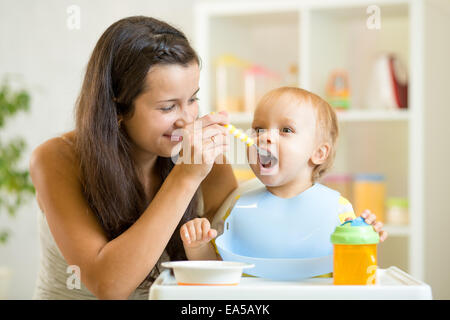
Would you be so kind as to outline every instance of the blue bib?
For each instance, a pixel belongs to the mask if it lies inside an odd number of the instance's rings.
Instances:
[[[264,186],[241,196],[225,221],[223,234],[217,238],[215,242],[220,254],[224,260],[238,261],[255,264],[254,268],[248,270],[248,274],[266,278],[281,280],[296,280],[329,273],[333,271],[333,247],[330,241],[330,237],[336,226],[340,225],[338,214],[339,193],[320,184],[316,183],[311,187],[295,197],[287,199],[278,197],[269,192]]]

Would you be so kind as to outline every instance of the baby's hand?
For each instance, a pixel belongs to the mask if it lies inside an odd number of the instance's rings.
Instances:
[[[180,229],[180,234],[183,244],[185,248],[197,248],[202,246],[206,244],[217,236],[217,232],[215,229],[211,229],[209,221],[205,218],[196,218],[189,221],[183,225]]]
[[[382,230],[383,224],[383,223],[379,221],[377,223],[376,219],[376,215],[370,212],[370,210],[365,210],[361,215],[362,219],[363,217],[365,221],[368,224],[372,225],[375,231],[379,233],[380,238],[380,242],[382,242],[386,239],[388,235],[387,232]]]
[[[383,224],[382,222],[377,222],[376,219],[376,215],[370,212],[370,210],[365,210],[361,215],[361,216],[367,224],[372,225],[375,231],[379,233],[380,241],[381,242],[382,242],[387,238],[388,234],[386,231],[382,230]],[[348,218],[344,221],[353,220],[350,218]]]

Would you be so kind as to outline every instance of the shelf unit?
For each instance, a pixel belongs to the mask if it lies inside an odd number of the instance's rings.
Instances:
[[[403,196],[409,198],[409,226],[385,226],[391,238],[380,248],[389,246],[394,239],[401,238],[403,242],[399,247],[392,243],[389,263],[405,269],[416,278],[424,279],[424,132],[424,61],[425,43],[423,33],[425,27],[424,16],[425,1],[421,0],[358,0],[244,1],[198,2],[195,7],[195,30],[194,45],[202,60],[200,87],[201,115],[214,110],[214,73],[213,61],[219,54],[231,52],[255,63],[262,64],[282,74],[287,68],[282,63],[295,63],[299,66],[298,85],[324,97],[326,80],[333,69],[342,68],[348,70],[352,93],[350,110],[338,114],[341,130],[335,167],[339,171],[351,173],[376,171],[387,175],[387,196]],[[407,66],[409,89],[408,96],[409,106],[407,110],[370,110],[365,108],[364,94],[367,88],[366,76],[375,54],[386,51],[395,52]],[[368,30],[366,23],[369,15],[366,10],[371,5],[379,6],[381,15],[381,28],[377,30]],[[245,129],[251,125],[252,113],[232,113],[231,122]],[[404,254],[406,262],[395,260]]]
[[[344,111],[336,113],[340,122],[371,122],[384,121],[388,122],[393,121],[409,121],[410,114],[408,110],[353,110],[349,111]],[[246,125],[251,123],[253,116],[251,113],[244,112],[240,113],[229,113],[230,117],[230,121],[235,124],[241,124]]]

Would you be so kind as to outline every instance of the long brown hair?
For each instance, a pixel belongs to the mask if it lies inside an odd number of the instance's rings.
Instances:
[[[131,140],[118,123],[118,118],[132,115],[134,111],[134,100],[143,90],[145,79],[150,68],[157,64],[179,64],[185,66],[194,61],[200,63],[199,59],[183,33],[166,23],[150,17],[135,16],[122,19],[111,25],[101,36],[94,49],[89,61],[81,91],[77,100],[76,117],[76,147],[80,160],[83,190],[90,206],[104,230],[109,240],[114,239],[129,228],[140,216],[148,205],[143,187],[138,178],[135,165],[130,155]],[[166,251],[171,260],[186,260],[179,232],[181,225],[196,216],[197,192],[186,210],[180,222],[166,247]],[[157,157],[156,168],[160,175],[162,184],[174,166],[171,158]],[[146,280],[154,280],[150,272]]]

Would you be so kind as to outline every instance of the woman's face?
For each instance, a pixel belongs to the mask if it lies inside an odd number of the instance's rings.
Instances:
[[[134,111],[131,116],[123,119],[122,125],[131,139],[137,152],[141,155],[156,155],[164,157],[172,157],[172,152],[178,148],[181,140],[179,131],[187,125],[193,122],[198,117],[198,107],[197,96],[199,80],[199,66],[195,61],[186,66],[175,64],[153,66],[146,76],[144,91],[134,100]]]

